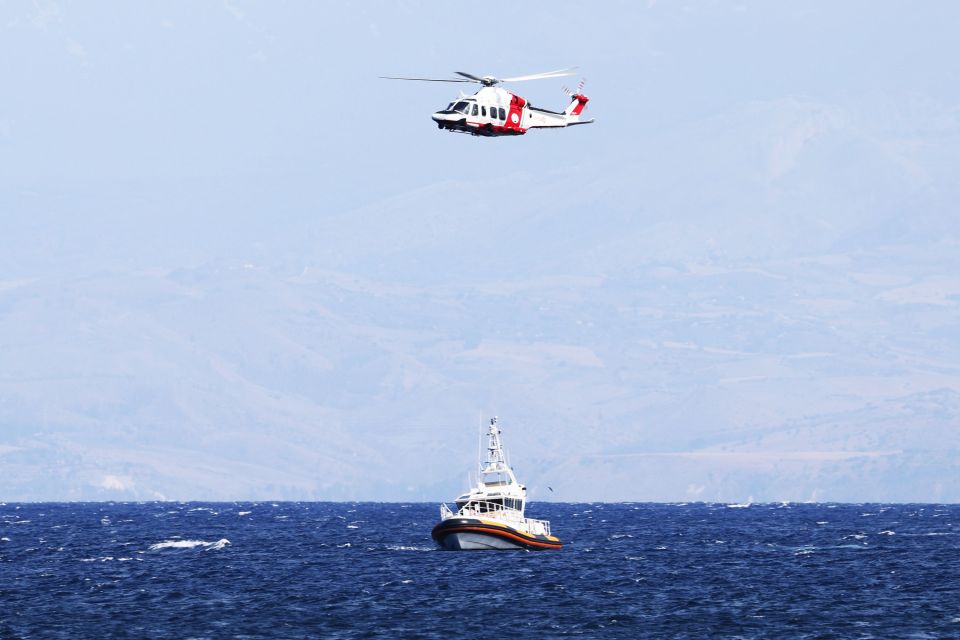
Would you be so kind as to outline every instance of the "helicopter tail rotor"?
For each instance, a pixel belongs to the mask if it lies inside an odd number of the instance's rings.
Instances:
[[[585,83],[585,79],[580,79],[575,92],[565,86],[561,88],[564,94],[572,98],[578,95],[582,95]]]
[[[581,79],[577,86],[576,92],[573,92],[564,86],[564,91],[572,100],[564,112],[568,116],[578,119],[589,100],[587,96],[583,94],[585,79]]]

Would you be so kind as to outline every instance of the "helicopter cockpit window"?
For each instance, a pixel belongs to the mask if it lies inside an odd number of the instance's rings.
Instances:
[[[455,111],[466,114],[470,105],[466,101],[461,101],[456,103],[457,104],[451,108]]]

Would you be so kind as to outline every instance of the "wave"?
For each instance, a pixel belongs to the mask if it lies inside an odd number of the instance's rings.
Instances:
[[[206,551],[215,550],[219,550],[230,544],[229,539],[223,538],[215,542],[210,542],[199,540],[168,540],[150,545],[148,548],[153,551],[171,548],[180,549],[190,549],[198,547],[203,547]]]
[[[436,550],[435,547],[423,546],[416,546],[394,545],[387,545],[386,549],[393,551],[432,551]]]

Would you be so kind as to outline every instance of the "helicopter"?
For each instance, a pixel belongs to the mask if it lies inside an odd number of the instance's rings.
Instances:
[[[524,98],[497,86],[502,83],[561,77],[574,75],[575,69],[562,69],[534,74],[500,79],[489,75],[480,77],[466,72],[455,71],[461,78],[443,79],[388,76],[379,76],[383,79],[432,82],[467,83],[476,83],[483,86],[470,97],[462,93],[458,99],[450,103],[446,108],[433,113],[432,118],[441,130],[491,137],[524,135],[530,129],[564,128],[568,126],[588,124],[595,120],[579,120],[589,99],[583,93],[583,79],[575,92],[563,89],[572,98],[567,107],[561,112],[534,107]]]

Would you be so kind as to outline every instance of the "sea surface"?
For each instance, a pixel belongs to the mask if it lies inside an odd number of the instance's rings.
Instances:
[[[547,518],[566,546],[562,551],[452,552],[435,550],[429,534],[439,514],[436,504],[324,503],[165,503],[0,503],[0,638],[489,638],[960,638],[960,505],[806,504],[531,504],[527,516]]]

